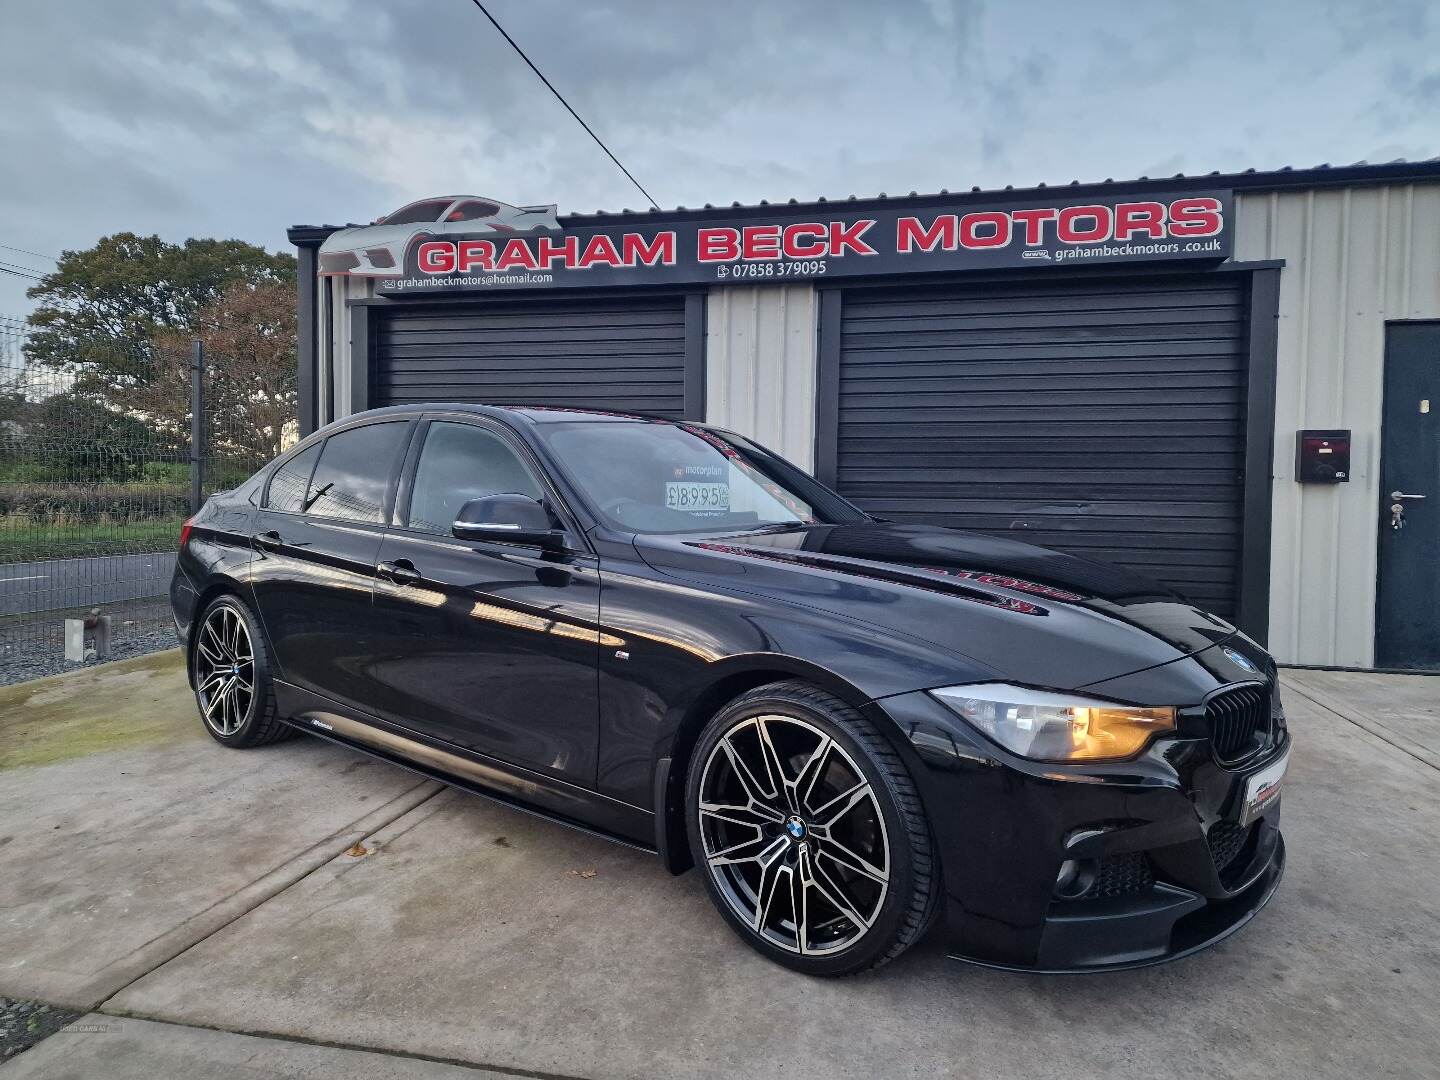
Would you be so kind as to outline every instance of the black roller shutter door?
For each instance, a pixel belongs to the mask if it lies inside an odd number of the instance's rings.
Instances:
[[[1241,274],[1142,281],[1004,285],[846,292],[842,303],[836,480],[838,489],[870,512],[898,520],[934,523],[1018,538],[1139,569],[1224,617],[1235,617],[1241,542],[1244,444],[1245,310]]]
[[[461,307],[379,310],[370,397],[371,406],[443,402],[579,407],[680,417],[685,412],[685,297],[667,296],[650,299],[559,299],[477,303]]]

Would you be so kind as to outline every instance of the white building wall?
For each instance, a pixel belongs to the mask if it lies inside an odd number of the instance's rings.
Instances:
[[[731,286],[711,288],[707,300],[706,383],[706,420],[746,435],[809,471],[814,467],[817,336],[815,290],[808,283],[778,286]]]
[[[1440,318],[1440,185],[1397,185],[1339,189],[1236,194],[1236,260],[1282,259],[1276,409],[1269,647],[1282,662],[1371,667],[1373,659],[1384,331],[1386,320]],[[1336,486],[1294,483],[1295,431],[1304,428],[1352,428],[1352,480]]]
[[[321,325],[318,360],[321,374],[317,391],[320,403],[320,424],[340,419],[350,414],[351,390],[351,319],[348,301],[370,298],[375,295],[372,280],[365,278],[340,276],[321,278],[322,302],[322,317],[327,325]]]

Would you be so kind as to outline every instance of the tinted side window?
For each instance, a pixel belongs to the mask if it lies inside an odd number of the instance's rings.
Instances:
[[[461,203],[445,217],[447,221],[463,221],[484,219],[495,215],[499,208],[493,203],[472,200]]]
[[[450,205],[449,200],[421,202],[402,208],[386,218],[383,224],[406,224],[429,223],[435,222],[441,213]]]
[[[408,518],[409,528],[448,535],[461,507],[470,500],[498,493],[519,493],[539,500],[543,490],[525,464],[501,438],[483,428],[461,423],[435,422],[430,425],[417,466]]]
[[[301,512],[306,489],[322,444],[316,443],[287,460],[275,472],[270,482],[266,506],[271,509],[288,512]]]
[[[408,426],[406,422],[384,422],[351,429],[332,436],[326,442],[309,488],[309,512],[317,516],[376,523],[382,522],[385,492],[396,454]]]

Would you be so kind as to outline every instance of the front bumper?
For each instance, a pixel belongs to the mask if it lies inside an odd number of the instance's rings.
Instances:
[[[1289,750],[1288,734],[1254,761],[1233,769],[1215,764],[1205,738],[1160,739],[1134,761],[1080,767],[1052,765],[1016,758],[986,741],[925,692],[915,692],[871,702],[875,721],[897,726],[908,735],[916,778],[939,848],[946,898],[947,951],[955,958],[999,968],[1037,972],[1099,971],[1165,962],[1207,947],[1239,929],[1269,901],[1283,872],[1285,856],[1278,797],[1244,828],[1239,825],[1246,779]],[[1057,890],[1063,867],[1078,868],[1073,885]]]
[[[951,953],[958,958],[998,967],[1044,973],[1064,973],[1122,969],[1166,962],[1203,950],[1239,930],[1271,899],[1283,873],[1286,851],[1278,827],[1264,827],[1267,838],[1264,852],[1257,858],[1247,884],[1222,900],[1160,881],[1129,896],[1056,902],[1047,916],[1034,964],[1003,964]]]
[[[319,257],[319,274],[324,275],[354,275],[390,278],[403,276],[405,244],[376,243],[342,251],[322,252]]]

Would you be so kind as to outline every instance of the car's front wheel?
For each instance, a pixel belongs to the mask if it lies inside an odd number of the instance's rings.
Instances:
[[[196,699],[207,733],[224,745],[243,749],[284,739],[293,731],[279,719],[272,680],[269,653],[255,617],[237,597],[221,594],[206,607],[195,625],[192,658]]]
[[[806,683],[786,682],[760,687],[735,700],[712,719],[699,739],[687,779],[687,812],[690,841],[713,901],[735,931],[761,953],[786,966],[815,975],[844,975],[879,967],[920,939],[936,912],[940,883],[927,822],[911,777],[896,752],[867,719],[834,696]]]

